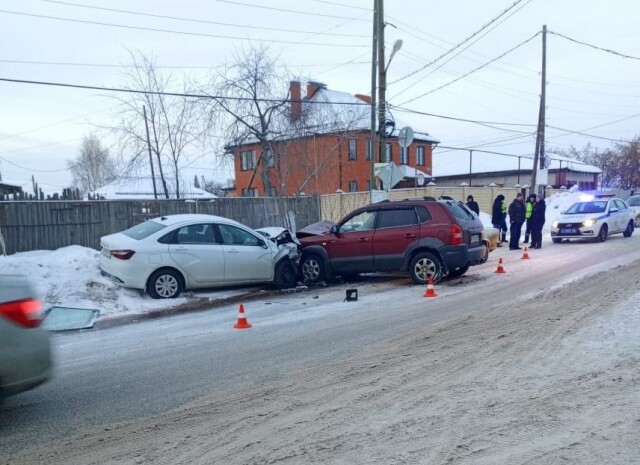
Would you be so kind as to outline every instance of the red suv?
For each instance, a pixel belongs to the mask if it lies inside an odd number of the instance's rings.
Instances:
[[[426,284],[431,277],[435,283],[445,276],[456,277],[463,275],[471,265],[483,263],[488,259],[488,250],[482,236],[483,226],[478,217],[461,203],[453,200],[404,200],[392,202],[387,201],[362,207],[350,213],[337,224],[321,230],[313,227],[301,230],[298,235],[301,245],[302,257],[300,262],[301,273],[306,283],[314,283],[340,275],[344,276],[370,272],[387,271],[409,271],[415,284]]]

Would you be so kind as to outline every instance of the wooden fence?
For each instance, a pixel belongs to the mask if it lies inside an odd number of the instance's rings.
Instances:
[[[45,249],[51,250],[71,245],[79,245],[98,249],[101,236],[124,230],[147,219],[159,216],[186,213],[211,214],[233,219],[254,228],[268,226],[282,226],[298,229],[321,219],[318,197],[301,197],[297,198],[222,198],[208,201],[170,200],[125,201],[66,201],[0,202],[0,240],[4,239],[7,254],[26,251]]]

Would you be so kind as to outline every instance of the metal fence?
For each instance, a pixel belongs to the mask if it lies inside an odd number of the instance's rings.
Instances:
[[[0,242],[4,241],[7,254],[26,251],[46,249],[51,250],[71,245],[78,245],[98,249],[101,236],[123,230],[148,219],[160,216],[185,213],[211,214],[233,219],[253,228],[268,226],[281,226],[298,229],[321,219],[319,199],[315,196],[295,198],[222,198],[209,201],[169,200],[125,201],[42,201],[24,202],[18,201],[0,202]]]

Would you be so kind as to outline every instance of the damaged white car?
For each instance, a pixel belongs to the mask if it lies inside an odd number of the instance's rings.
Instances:
[[[222,287],[248,284],[271,283],[277,288],[295,287],[297,280],[298,245],[289,231],[283,228],[265,228],[259,232],[233,220],[217,216],[197,214],[181,214],[154,218],[124,231],[101,238],[100,267],[102,274],[122,286],[146,291],[152,298],[175,298],[184,290],[200,288]]]

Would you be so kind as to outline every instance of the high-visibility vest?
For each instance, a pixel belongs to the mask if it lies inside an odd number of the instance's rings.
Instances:
[[[502,201],[501,208],[502,213],[506,213],[507,212],[507,208],[505,203],[503,202]]]
[[[530,202],[526,202],[525,207],[526,207],[525,214],[525,218],[528,219],[531,217],[533,208],[533,204]]]

